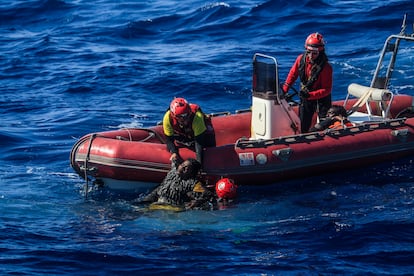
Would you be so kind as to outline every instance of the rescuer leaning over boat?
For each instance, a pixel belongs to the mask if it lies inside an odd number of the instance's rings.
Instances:
[[[179,154],[179,149],[177,145],[187,147],[195,151],[197,161],[202,162],[202,156],[203,148],[215,146],[215,140],[214,131],[210,119],[203,113],[198,105],[194,104],[190,104],[183,98],[174,98],[170,104],[169,111],[168,109],[163,118],[163,130],[166,137],[167,150],[171,153],[171,159],[177,159],[182,162],[182,159]]]
[[[312,33],[307,38],[305,42],[305,53],[299,55],[290,70],[283,86],[283,92],[287,93],[290,87],[292,87],[299,76],[301,82],[299,95],[301,99],[299,110],[299,115],[301,123],[301,133],[309,132],[308,131],[311,125],[313,114],[317,111],[320,119],[324,118],[331,105],[332,77],[332,68],[328,61],[325,51],[325,42],[322,35],[318,33]]]

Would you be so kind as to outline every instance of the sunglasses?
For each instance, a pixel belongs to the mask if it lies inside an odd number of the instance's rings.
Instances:
[[[317,50],[307,50],[307,52],[308,54],[317,55],[319,54],[319,51]]]

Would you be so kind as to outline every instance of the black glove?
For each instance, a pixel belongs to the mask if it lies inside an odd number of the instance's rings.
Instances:
[[[306,99],[310,97],[310,95],[308,90],[305,86],[302,90],[301,89],[299,95],[301,98],[305,98]]]
[[[290,102],[295,95],[296,94],[286,94],[284,95],[287,102]]]

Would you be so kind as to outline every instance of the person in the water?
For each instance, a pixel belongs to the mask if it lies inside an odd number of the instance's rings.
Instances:
[[[174,206],[185,209],[185,203],[191,201],[192,198],[189,197],[187,193],[192,191],[199,181],[198,174],[202,165],[197,160],[190,158],[181,163],[176,159],[172,159],[172,168],[160,184],[141,201],[143,202],[154,203]]]

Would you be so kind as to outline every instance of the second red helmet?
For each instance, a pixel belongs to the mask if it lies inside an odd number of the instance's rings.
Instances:
[[[217,181],[215,189],[216,189],[216,193],[219,198],[224,198],[231,199],[236,197],[237,195],[237,185],[234,184],[233,180],[232,180],[228,178],[224,178]]]
[[[173,116],[184,116],[190,113],[191,111],[191,109],[189,103],[183,98],[174,98],[170,104],[170,110]]]
[[[306,50],[315,51],[320,51],[324,50],[325,42],[322,35],[319,33],[311,33],[307,38],[305,42],[305,48]]]

